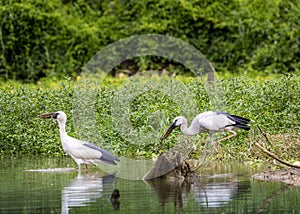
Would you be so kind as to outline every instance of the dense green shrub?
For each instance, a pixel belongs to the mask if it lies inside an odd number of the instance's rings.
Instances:
[[[39,0],[24,1],[20,0],[3,0],[0,9],[1,24],[0,29],[0,78],[5,79],[19,79],[27,81],[35,81],[42,77],[55,75],[62,77],[69,76],[74,77],[95,53],[111,43],[129,36],[152,33],[172,36],[183,40],[193,45],[201,51],[215,66],[219,70],[234,72],[252,72],[257,71],[269,73],[283,73],[299,70],[300,44],[300,2],[295,0],[272,0],[266,1],[258,0],[254,1],[244,0],[181,0],[177,1],[163,0],[148,0],[142,1],[130,0],[126,1],[120,0],[88,1],[78,0],[74,1],[60,0],[47,1]],[[146,56],[131,60],[126,66],[139,70],[150,69],[161,69],[174,62],[154,57]]]
[[[190,122],[196,113],[212,109],[225,111],[252,119],[252,130],[256,130],[257,124],[270,134],[285,133],[299,125],[300,117],[299,111],[300,95],[300,82],[296,77],[288,76],[278,80],[266,81],[258,81],[241,78],[225,79],[220,82],[221,89],[219,102],[223,102],[220,108],[212,101],[212,95],[206,90],[207,86],[202,81],[195,79],[184,83],[182,87],[178,87],[178,81],[171,90],[175,96],[168,96],[163,85],[171,85],[167,82],[157,86],[154,82],[136,81],[116,86],[108,84],[99,88],[90,88],[88,93],[94,93],[95,99],[92,108],[84,107],[78,108],[78,104],[74,103],[75,96],[81,89],[71,82],[67,81],[57,88],[53,89],[40,89],[32,86],[6,87],[0,90],[0,154],[29,155],[63,155],[56,122],[37,118],[37,114],[61,110],[66,112],[68,116],[67,132],[72,136],[82,139],[89,140],[122,155],[137,155],[150,156],[154,153],[154,149],[159,145],[159,138],[176,115],[184,114]],[[232,152],[236,149],[245,154],[241,148],[246,148],[249,144],[248,133],[242,132],[232,140],[227,141],[222,145],[230,147]],[[87,117],[80,118],[80,127],[75,127],[74,119],[78,119],[83,111],[87,110],[87,116],[90,109],[96,109],[92,117],[96,118],[96,131],[92,131]],[[166,147],[172,147],[179,134],[179,129],[164,142]],[[189,93],[194,95],[191,103],[181,103],[173,97],[185,98]],[[236,156],[230,158],[240,158]]]

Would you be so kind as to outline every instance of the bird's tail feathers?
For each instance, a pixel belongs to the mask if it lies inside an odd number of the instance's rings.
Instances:
[[[113,156],[110,152],[103,150],[102,151],[102,157],[100,158],[100,162],[101,161],[108,164],[113,165],[117,165],[115,161],[121,162],[119,161],[121,160],[117,157]]]

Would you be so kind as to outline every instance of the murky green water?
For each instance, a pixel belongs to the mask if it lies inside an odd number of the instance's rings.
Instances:
[[[0,185],[1,189],[0,196],[0,213],[7,213],[123,213],[300,213],[300,187],[289,186],[281,183],[276,183],[256,181],[251,178],[252,170],[246,166],[233,165],[229,166],[209,167],[203,169],[202,178],[192,184],[181,184],[177,181],[163,182],[159,179],[148,182],[122,179],[106,174],[99,169],[95,168],[80,173],[71,170],[45,171],[25,171],[23,170],[52,169],[75,167],[73,161],[67,158],[63,159],[9,159],[0,159],[1,163]],[[119,203],[112,203],[108,200],[114,189],[119,189],[121,195]],[[209,178],[205,177],[214,175]]]

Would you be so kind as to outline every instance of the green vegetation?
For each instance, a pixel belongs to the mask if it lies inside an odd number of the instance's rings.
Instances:
[[[299,86],[300,54],[300,2],[295,0],[271,0],[267,1],[233,0],[181,0],[177,1],[165,0],[127,0],[84,1],[80,0],[55,0],[51,1],[37,0],[3,0],[0,9],[0,83],[0,109],[0,155],[63,155],[56,125],[53,121],[39,120],[37,114],[59,110],[65,111],[69,117],[67,131],[72,135],[86,140],[103,142],[102,146],[107,147],[120,155],[151,157],[159,145],[159,137],[174,117],[183,113],[190,121],[196,113],[212,109],[221,110],[251,118],[253,128],[249,134],[242,132],[235,138],[220,144],[221,149],[216,158],[228,160],[236,159],[246,160],[253,156],[250,142],[261,141],[256,126],[259,125],[275,139],[274,145],[267,147],[278,152],[287,147],[285,159],[298,158],[299,136],[299,105],[300,90]],[[223,76],[218,93],[212,93],[206,89],[213,86],[204,84],[201,80],[185,77],[190,75],[189,69],[171,59],[155,56],[145,56],[132,58],[116,66],[111,73],[113,77],[120,72],[128,74],[150,70],[165,70],[179,74],[175,79],[183,82],[181,87],[167,87],[171,80],[160,78],[149,82],[145,79],[131,82],[128,86],[122,79],[109,77],[105,79],[102,86],[90,85],[89,91],[81,91],[73,80],[81,74],[81,69],[96,53],[114,42],[136,34],[158,34],[171,36],[182,40],[199,49]],[[88,99],[87,92],[94,98],[91,109],[81,106],[86,101],[74,103],[77,95]],[[75,119],[89,111],[94,120],[96,129],[91,129],[88,120]],[[165,143],[166,148],[174,147],[180,131],[176,131]],[[182,103],[178,101],[181,97],[187,98],[191,92],[193,100],[189,103]],[[205,143],[204,135],[198,138]],[[251,79],[243,78],[243,74]],[[203,148],[199,145],[198,152]],[[252,78],[258,75],[262,78]]]
[[[96,131],[84,126],[89,121],[79,121],[83,128],[77,129],[71,119],[77,119],[82,112],[74,104],[75,94],[83,91],[73,82],[68,80],[61,82],[59,86],[52,88],[42,88],[35,85],[5,85],[0,91],[0,155],[63,155],[56,121],[37,119],[38,114],[54,111],[62,110],[66,112],[68,116],[67,132],[72,136],[82,139],[93,141],[99,145],[105,147],[122,156],[142,156],[147,158],[158,152],[153,151],[159,144],[159,138],[163,133],[174,117],[183,114],[190,120],[196,113],[217,108],[207,90],[207,86],[199,79],[184,79],[182,87],[173,88],[174,96],[168,96],[165,89],[160,87],[167,85],[172,81],[178,83],[176,79],[162,79],[153,81],[137,80],[128,83],[120,81],[116,84],[106,84],[97,88],[95,84],[89,84],[88,89],[90,93],[94,94],[95,102],[92,107],[95,111],[92,117],[96,118]],[[299,157],[299,141],[290,142],[290,138],[283,137],[293,134],[298,136],[300,116],[299,112],[300,94],[300,82],[298,76],[283,76],[278,80],[253,80],[240,77],[220,80],[220,85],[223,96],[219,100],[222,104],[220,110],[253,119],[252,130],[248,133],[241,131],[238,136],[230,140],[220,143],[220,150],[216,157],[225,160],[253,160],[253,152],[250,145],[253,140],[260,140],[257,125],[261,126],[263,130],[270,134],[270,140],[274,140],[271,149],[290,151],[284,156],[290,159]],[[186,106],[194,106],[189,113],[180,102],[173,97],[185,97],[187,92],[193,94],[192,102]],[[172,148],[181,134],[177,129],[164,143],[164,148]],[[203,134],[199,139],[206,139],[207,135]],[[115,79],[108,79],[107,82],[113,81]],[[129,102],[124,101],[125,97]],[[92,132],[93,137],[89,137]]]
[[[120,0],[89,1],[77,0],[54,0],[50,1],[38,0],[3,0],[0,9],[1,24],[0,29],[0,79],[5,80],[13,79],[28,82],[34,82],[43,77],[53,77],[62,78],[69,76],[73,78],[80,73],[80,69],[100,50],[110,44],[121,39],[134,35],[153,33],[172,36],[184,40],[199,49],[214,65],[217,71],[225,71],[255,74],[260,73],[266,74],[275,73],[299,72],[300,64],[299,58],[300,54],[300,2],[296,0],[271,0],[267,1],[259,0],[254,1],[246,0],[181,0],[177,1],[165,0],[145,0],[141,1],[131,0],[126,1]],[[161,58],[152,56],[140,57],[129,60],[117,68],[116,73],[121,68],[140,71],[152,69],[173,68],[183,68],[177,64]]]

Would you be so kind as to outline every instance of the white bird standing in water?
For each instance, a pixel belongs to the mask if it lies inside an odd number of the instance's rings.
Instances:
[[[39,115],[40,118],[52,118],[57,120],[59,126],[60,132],[60,137],[62,144],[63,149],[67,154],[71,156],[78,166],[78,170],[80,170],[80,165],[85,164],[87,169],[87,164],[94,164],[96,165],[101,162],[113,165],[116,165],[115,161],[120,161],[120,159],[114,156],[108,151],[104,150],[100,148],[94,144],[80,140],[74,138],[69,136],[68,135],[65,130],[66,120],[67,122],[67,117],[65,113],[61,111],[44,114]]]
[[[216,148],[216,144],[213,141],[213,134],[219,132],[229,132],[233,134],[217,141],[220,142],[236,136],[236,134],[233,130],[238,128],[248,130],[251,128],[247,125],[250,123],[250,120],[242,117],[233,115],[223,112],[208,111],[197,115],[192,121],[190,126],[188,128],[186,118],[183,116],[179,116],[175,118],[165,133],[161,138],[161,142],[168,137],[171,132],[177,127],[180,126],[181,131],[186,135],[195,135],[201,132],[209,133],[211,142]]]

